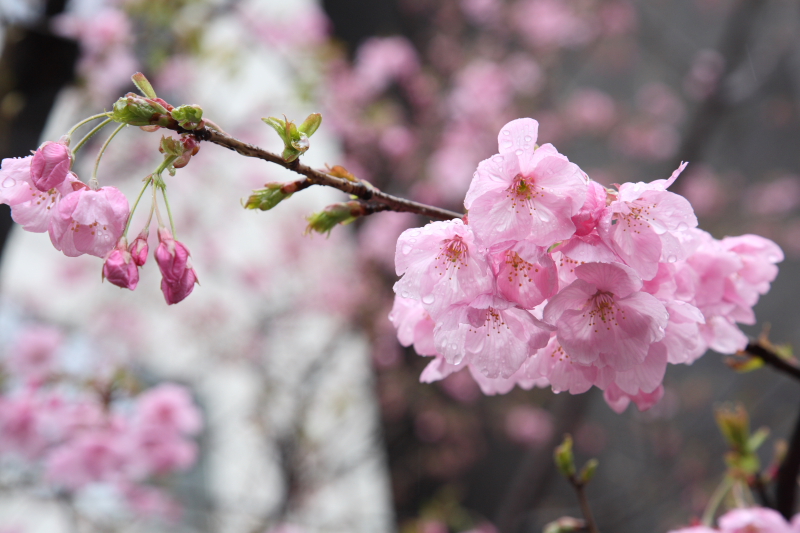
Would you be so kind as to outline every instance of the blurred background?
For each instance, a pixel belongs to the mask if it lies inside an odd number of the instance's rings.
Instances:
[[[145,482],[170,496],[172,513],[144,513],[110,483],[88,483],[72,490],[52,487],[38,464],[0,451],[0,532],[101,531],[279,532],[539,532],[546,523],[564,515],[580,516],[574,493],[552,467],[552,450],[566,432],[573,434],[579,462],[597,456],[601,466],[587,491],[602,531],[666,531],[699,516],[724,472],[724,445],[712,417],[721,402],[744,402],[755,425],[773,430],[762,459],[768,464],[774,443],[790,434],[800,401],[797,384],[769,369],[740,374],[711,352],[689,367],[669,366],[663,401],[648,412],[613,413],[596,389],[578,396],[516,389],[503,396],[485,396],[463,370],[432,386],[418,383],[426,360],[398,344],[390,321],[395,240],[404,229],[426,223],[409,214],[382,213],[322,236],[303,236],[305,216],[343,198],[337,191],[305,190],[269,213],[245,212],[238,204],[252,189],[292,175],[206,144],[188,166],[167,182],[180,238],[189,248],[202,285],[181,305],[165,306],[155,265],[147,265],[134,294],[99,281],[102,261],[89,257],[66,259],[43,236],[16,229],[2,205],[0,356],[10,361],[19,329],[41,323],[61,331],[68,347],[58,352],[65,365],[81,359],[83,377],[120,368],[142,389],[170,380],[188,388],[206,420],[192,464]],[[209,118],[240,139],[277,151],[281,142],[259,117],[323,113],[323,123],[303,161],[315,167],[338,165],[392,193],[458,211],[477,163],[495,153],[497,131],[509,120],[528,116],[540,121],[540,143],[551,142],[599,183],[666,179],[682,160],[691,164],[672,189],[691,200],[703,228],[717,237],[755,232],[776,241],[787,255],[778,278],[756,308],[759,324],[744,328],[753,336],[770,323],[772,341],[798,345],[800,220],[800,3],[776,0],[291,0],[0,0],[0,157],[23,157],[45,140],[56,140],[81,118],[100,112],[131,89],[130,74],[142,70],[162,98],[175,105],[199,103]],[[111,144],[100,168],[100,183],[117,186],[131,198],[160,161],[157,135],[129,127]],[[101,140],[91,142],[74,166],[79,175],[88,175]],[[137,212],[131,231],[140,231],[146,216]]]

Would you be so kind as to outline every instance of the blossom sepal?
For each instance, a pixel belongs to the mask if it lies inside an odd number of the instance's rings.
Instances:
[[[111,283],[121,288],[126,288],[130,290],[135,290],[139,280],[138,266],[128,249],[127,238],[121,237],[118,241],[114,249],[106,256],[102,271],[102,279],[107,280]]]

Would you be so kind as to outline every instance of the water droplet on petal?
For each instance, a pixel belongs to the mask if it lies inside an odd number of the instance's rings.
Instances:
[[[405,298],[409,298],[410,295],[409,294],[407,291],[402,291],[401,293],[401,297]]]
[[[422,232],[418,229],[414,229],[409,233],[410,235],[415,237],[419,235]]]
[[[457,344],[451,344],[450,347],[451,350],[456,351],[458,348]]]
[[[6,178],[2,183],[3,188],[9,188],[14,186],[15,184],[16,186],[16,181],[12,178],[8,177],[10,178]]]
[[[667,261],[670,263],[674,263],[677,261],[677,257],[673,255],[669,255],[671,256],[668,256]]]
[[[433,304],[435,300],[435,296],[428,294],[430,295],[426,295],[422,298],[422,302],[427,305],[429,305]]]
[[[532,141],[532,137],[530,136],[525,136],[524,138],[525,142],[530,142]]]
[[[503,162],[504,159],[502,155],[495,155],[492,159],[493,162],[499,163]]]
[[[550,214],[546,211],[542,210],[543,211],[537,211],[539,219],[544,222],[548,222],[552,219],[551,218]]]
[[[502,131],[503,135],[510,135],[510,131],[508,130],[504,130]]]
[[[688,225],[684,222],[680,222],[677,227],[677,230],[680,231],[685,231],[688,229]]]
[[[410,241],[409,242],[413,244],[416,243],[416,239],[412,238],[408,240]]]
[[[515,152],[516,155],[519,156],[523,154],[523,150],[521,149],[517,149]]]
[[[411,252],[412,248],[410,245],[407,244],[403,246],[402,249],[403,254],[407,255],[408,254]]]

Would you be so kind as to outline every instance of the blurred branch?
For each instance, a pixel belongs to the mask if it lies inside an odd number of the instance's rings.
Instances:
[[[800,415],[798,415],[786,456],[779,469],[776,480],[776,490],[775,507],[787,520],[791,520],[793,514],[797,492],[798,480],[798,474],[800,474]]]
[[[724,70],[715,88],[698,107],[688,128],[678,153],[678,161],[698,162],[705,147],[723,117],[732,106],[732,102],[726,89],[726,82],[747,56],[748,45],[751,39],[753,23],[767,3],[767,0],[739,0],[732,8],[718,50],[724,61]]]
[[[209,127],[205,127],[190,131],[176,125],[169,128],[180,133],[191,133],[199,140],[211,142],[236,152],[243,156],[256,158],[276,164],[304,176],[314,185],[321,185],[331,187],[354,196],[363,201],[370,202],[364,207],[369,213],[385,210],[413,213],[438,220],[449,220],[455,218],[462,218],[462,214],[390,195],[363,181],[357,180],[353,181],[335,176],[312,168],[299,162],[299,159],[287,162],[279,155],[239,140],[225,133]],[[382,204],[385,208],[376,208],[374,204]]]
[[[590,402],[591,394],[586,393],[578,395],[560,395],[555,398],[557,404],[553,412],[553,418],[557,423],[553,430],[550,442],[538,448],[531,449],[525,456],[516,470],[516,474],[500,505],[495,522],[500,533],[511,533],[516,531],[520,515],[543,497],[548,491],[548,481],[556,472],[551,456],[551,451],[559,442],[564,433],[574,432]]]

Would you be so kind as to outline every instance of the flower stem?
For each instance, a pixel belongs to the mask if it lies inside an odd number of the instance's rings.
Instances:
[[[70,138],[75,131],[82,126],[87,123],[102,117],[108,117],[109,113],[104,112],[87,118],[81,121],[76,124],[67,132],[66,137]]]
[[[97,133],[104,127],[113,120],[109,118],[93,128],[72,150],[74,156],[86,142]]]
[[[127,125],[125,124],[120,124],[112,133],[107,139],[101,148],[97,155],[95,164],[90,181],[97,182],[97,173],[100,162],[103,155],[106,149],[110,143],[113,138]]]
[[[719,507],[727,494],[733,486],[733,479],[727,475],[715,490],[702,516],[702,524],[708,527],[713,527],[714,518]]]
[[[173,238],[176,238],[176,234],[174,222],[173,217],[167,197],[165,188],[162,188],[162,194],[170,223],[171,230],[172,232]]]
[[[145,183],[137,198],[132,207],[125,229],[122,236],[127,238],[127,234],[132,220],[133,215],[138,205],[138,204],[146,190],[152,181],[152,174],[145,179]],[[151,211],[151,217],[152,215],[152,209]]]

